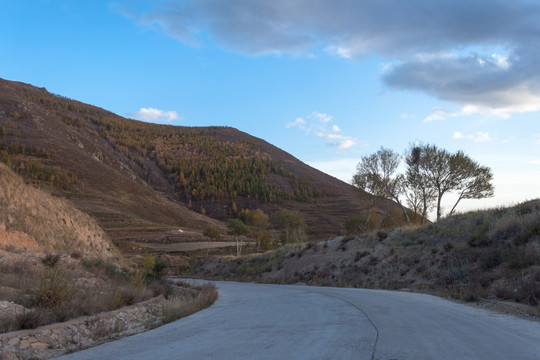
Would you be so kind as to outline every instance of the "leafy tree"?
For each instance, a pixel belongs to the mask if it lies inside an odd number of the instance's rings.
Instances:
[[[243,222],[238,219],[229,219],[227,225],[228,230],[229,228],[228,234],[233,235],[235,236],[237,252],[237,256],[241,256],[241,250],[242,244],[239,240],[239,236],[248,234],[249,233],[249,229],[245,226]]]
[[[267,228],[269,225],[269,217],[260,209],[253,210],[245,209],[238,214],[238,218],[242,221],[247,225],[255,226],[259,228]]]
[[[293,242],[300,242],[306,240],[306,232],[307,226],[304,217],[300,212],[286,209],[282,209],[275,214],[274,221],[282,230],[280,237],[282,244]]]
[[[454,154],[456,165],[460,170],[459,174],[460,180],[458,185],[455,190],[458,192],[458,198],[454,205],[449,213],[449,216],[453,214],[459,202],[463,199],[479,199],[494,196],[494,188],[492,184],[493,176],[490,168],[482,166],[459,151],[458,153]]]
[[[415,150],[415,154],[411,154],[411,161],[407,163],[412,172],[426,188],[426,194],[433,194],[436,198],[437,220],[439,220],[442,215],[441,201],[443,196],[450,191],[458,191],[459,197],[449,214],[453,213],[458,203],[463,199],[478,199],[493,196],[494,192],[493,186],[491,183],[493,177],[490,168],[481,166],[461,151],[452,154],[445,150],[441,149],[434,145],[421,145]],[[423,197],[426,202],[430,199],[427,195]]]
[[[269,217],[262,210],[258,209],[254,210],[245,209],[240,211],[238,215],[238,219],[242,220],[246,225],[250,226],[253,234],[257,240],[256,248],[257,252],[262,242],[270,238],[268,231],[269,225]],[[265,244],[265,251],[268,247]]]
[[[406,185],[407,189],[406,196],[407,204],[415,214],[421,214],[421,224],[424,224],[427,217],[427,212],[433,209],[433,204],[436,199],[436,193],[434,188],[429,186],[429,183],[424,173],[420,172],[421,162],[425,160],[422,154],[422,146],[416,145],[410,145],[409,149],[406,151],[405,160],[407,166],[406,175]]]
[[[210,239],[217,239],[221,238],[221,235],[218,227],[216,226],[210,225],[204,229],[203,234],[205,236],[208,238],[207,249],[206,255],[208,258],[210,243]]]

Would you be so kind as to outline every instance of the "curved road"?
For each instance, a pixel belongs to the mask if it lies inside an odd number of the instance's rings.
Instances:
[[[64,360],[117,359],[348,359],[412,360],[431,359],[489,359],[540,360],[540,322],[524,320],[513,316],[498,314],[423,294],[375,290],[216,282],[219,289],[219,299],[212,307],[188,317],[154,330],[59,358]]]

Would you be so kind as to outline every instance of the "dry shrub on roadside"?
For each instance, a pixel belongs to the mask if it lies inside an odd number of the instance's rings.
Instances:
[[[197,294],[193,297],[189,291],[189,293],[173,295],[164,301],[162,309],[162,323],[168,323],[189,315],[206,308],[213,304],[216,300],[218,295],[215,285],[207,283],[200,286]]]

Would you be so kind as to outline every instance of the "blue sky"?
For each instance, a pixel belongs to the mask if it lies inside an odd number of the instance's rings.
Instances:
[[[381,145],[401,152],[413,141],[431,143],[452,151],[461,150],[494,172],[496,191],[495,198],[463,202],[461,210],[507,204],[540,197],[540,47],[540,3],[536,1],[471,0],[405,1],[373,0],[356,1],[326,0],[186,0],[182,1],[60,0],[0,0],[0,77],[46,87],[49,91],[105,108],[120,115],[141,120],[187,126],[225,125],[235,127],[276,145],[305,162],[343,180],[349,181],[361,156],[375,152]]]

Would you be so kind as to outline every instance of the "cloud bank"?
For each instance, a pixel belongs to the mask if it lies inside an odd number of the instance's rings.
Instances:
[[[332,0],[279,0],[265,1],[243,0],[174,0],[152,4],[137,13],[139,23],[160,28],[168,34],[189,45],[213,42],[225,48],[251,55],[280,54],[310,55],[317,51],[345,58],[361,60],[366,55],[376,54],[389,61],[382,75],[382,81],[390,88],[418,91],[461,106],[468,113],[488,113],[505,117],[515,112],[540,111],[540,49],[537,45],[540,40],[540,3],[530,0],[439,0],[435,1],[415,0]]]
[[[158,123],[164,123],[169,124],[176,120],[180,119],[176,111],[167,111],[149,107],[150,108],[143,108],[145,107],[139,109],[139,111],[132,113],[128,114],[128,116],[145,121],[149,122]]]

